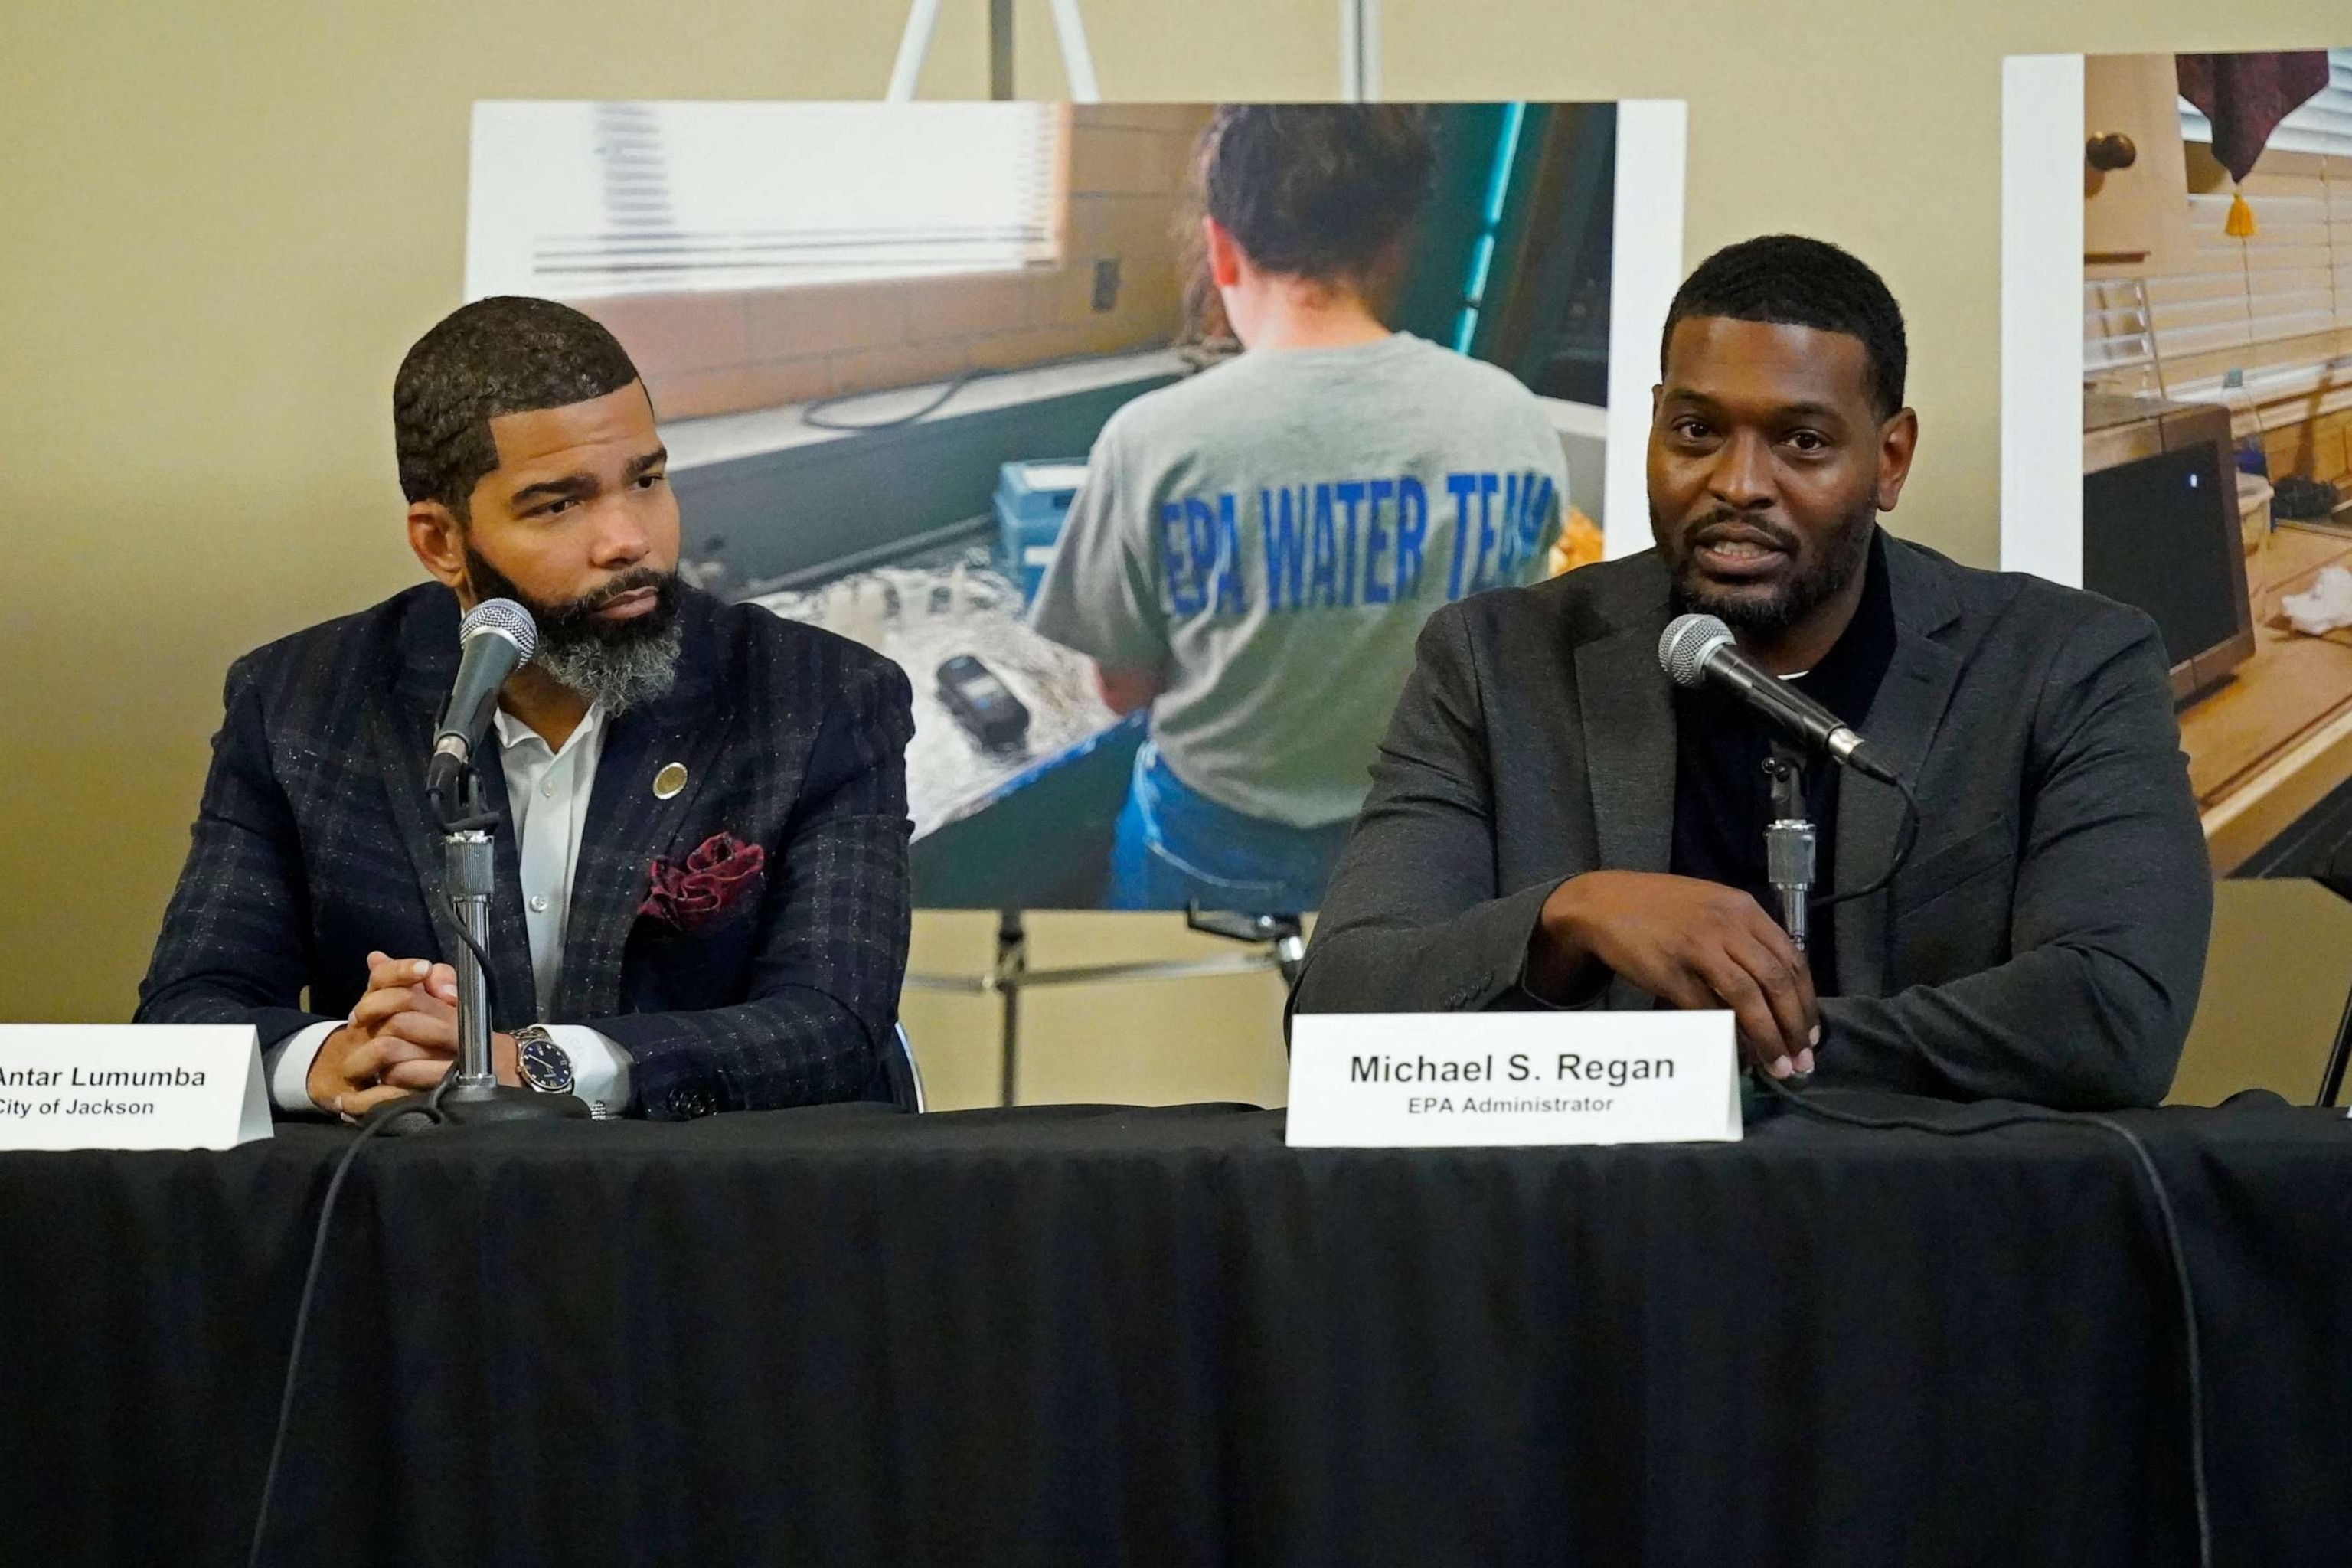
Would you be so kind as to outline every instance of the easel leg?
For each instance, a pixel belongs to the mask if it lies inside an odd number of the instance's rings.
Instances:
[[[885,96],[887,101],[906,102],[913,100],[920,72],[936,30],[940,0],[913,0]]]
[[[1010,100],[1013,96],[1013,0],[989,0],[990,99],[998,101]]]
[[[1002,1061],[999,1105],[1009,1107],[1016,1103],[1021,977],[1026,970],[1025,930],[1021,910],[1002,910],[998,931],[994,978],[1002,1001]]]
[[[2345,1010],[2340,1018],[2315,1102],[2318,1106],[2333,1108],[2337,1102],[2347,1076],[2347,1058],[2352,1058],[2352,996],[2347,996]]]
[[[913,0],[885,95],[887,102],[911,102],[937,27],[940,0]],[[1082,103],[1100,102],[1099,89],[1079,9],[1079,0],[1049,0],[1060,46],[1071,100]],[[1014,97],[1013,65],[1014,59],[1013,0],[989,0],[990,98],[1003,102]]]
[[[1099,103],[1100,92],[1079,9],[1079,0],[1050,0],[1072,101],[1081,103]]]

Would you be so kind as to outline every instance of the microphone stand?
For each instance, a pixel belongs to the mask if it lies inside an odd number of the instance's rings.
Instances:
[[[461,936],[456,959],[458,1054],[455,1074],[430,1094],[425,1113],[456,1124],[550,1119],[590,1119],[587,1103],[573,1095],[544,1093],[497,1081],[492,1052],[488,978],[479,956],[488,952],[490,903],[496,884],[492,830],[497,819],[480,809],[476,776],[469,766],[457,773],[454,802],[436,795],[434,803],[442,821],[445,882],[452,917]]]
[[[1801,954],[1808,953],[1810,921],[1809,899],[1815,875],[1816,829],[1807,816],[1806,771],[1800,754],[1775,740],[1765,770],[1771,782],[1771,817],[1766,828],[1767,879],[1780,898],[1780,921]],[[1789,1083],[1801,1086],[1808,1075],[1791,1074]],[[1764,1075],[1760,1065],[1755,1070],[1760,1082]]]
[[[1781,899],[1781,924],[1801,953],[1809,948],[1809,898],[1814,881],[1817,841],[1815,826],[1806,816],[1806,779],[1802,763],[1777,742],[1764,769],[1771,781],[1772,816],[1766,831],[1768,880]]]

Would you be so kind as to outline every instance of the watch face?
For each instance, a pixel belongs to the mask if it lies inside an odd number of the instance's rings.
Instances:
[[[551,1041],[537,1037],[518,1041],[518,1056],[520,1074],[530,1086],[541,1092],[559,1093],[570,1092],[573,1085],[573,1072],[567,1054]]]

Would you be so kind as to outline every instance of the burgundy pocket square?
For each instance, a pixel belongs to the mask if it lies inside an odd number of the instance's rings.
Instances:
[[[744,843],[723,831],[711,837],[679,862],[657,858],[650,864],[650,889],[637,913],[692,937],[720,923],[741,906],[756,899],[763,877],[765,855],[762,846]]]

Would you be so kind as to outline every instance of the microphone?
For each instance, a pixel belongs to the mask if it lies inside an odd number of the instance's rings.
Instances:
[[[458,671],[440,718],[426,774],[427,794],[436,801],[450,801],[489,723],[500,689],[515,670],[528,664],[534,654],[537,637],[535,623],[527,610],[510,599],[494,598],[479,603],[462,621],[458,637],[463,652]]]
[[[1861,736],[1825,709],[1749,658],[1737,646],[1726,623],[1717,616],[1687,613],[1672,621],[1660,639],[1658,657],[1664,672],[1679,687],[1696,688],[1712,679],[1801,742],[1867,776],[1900,787],[1894,771],[1867,748]]]

